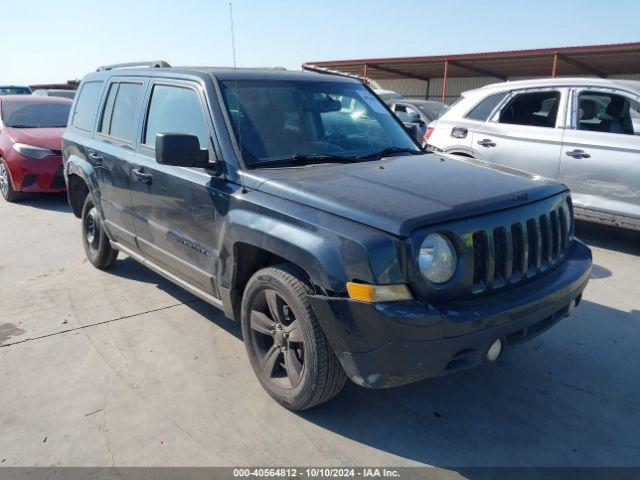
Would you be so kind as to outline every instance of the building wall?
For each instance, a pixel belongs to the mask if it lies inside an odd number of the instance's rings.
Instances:
[[[76,90],[79,84],[79,80],[70,80],[65,83],[38,84],[34,85],[30,85],[30,88],[34,91],[38,89],[51,89],[72,90]]]
[[[414,98],[424,98],[428,95],[430,82],[414,79],[391,79],[387,80],[376,80],[381,88],[396,91],[407,97]]]
[[[443,78],[433,78],[428,81],[424,81],[415,79],[399,79],[377,80],[377,82],[382,88],[396,91],[409,98],[417,98],[441,101],[443,82]],[[451,104],[459,97],[462,92],[480,87],[502,81],[491,77],[465,77],[463,78],[449,78],[447,81],[447,90],[446,103]]]
[[[428,81],[407,78],[403,79],[377,80],[377,82],[382,88],[395,91],[409,98],[419,98],[440,101],[442,94],[443,78],[434,78]],[[449,78],[447,81],[447,94],[445,103],[450,104],[454,102],[464,91],[475,89],[493,83],[501,82],[501,80],[491,77],[464,77],[462,78]],[[621,79],[640,80],[640,72],[639,74],[611,75],[607,78],[616,79]],[[530,77],[512,77],[508,80],[524,80],[544,77],[528,76]],[[586,77],[592,75],[583,75]]]

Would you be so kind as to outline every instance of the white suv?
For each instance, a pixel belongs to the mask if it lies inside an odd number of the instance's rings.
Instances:
[[[562,181],[571,189],[577,217],[602,223],[640,230],[640,81],[632,81],[586,78],[553,78],[500,83],[469,91],[441,117],[430,124],[424,138],[427,148],[507,166]]]

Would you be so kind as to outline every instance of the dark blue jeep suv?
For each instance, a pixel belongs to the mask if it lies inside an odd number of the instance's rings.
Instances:
[[[591,269],[590,249],[574,238],[571,198],[565,186],[537,176],[423,151],[391,111],[368,87],[352,79],[315,73],[249,69],[175,68],[161,61],[149,68],[128,64],[100,68],[83,78],[62,143],[69,202],[76,216],[82,219],[82,239],[88,259],[98,268],[110,268],[121,251],[240,321],[250,362],[262,386],[279,402],[291,409],[306,409],[334,397],[349,378],[363,387],[384,388],[456,371],[496,359],[504,349],[530,339],[563,318],[579,303]]]

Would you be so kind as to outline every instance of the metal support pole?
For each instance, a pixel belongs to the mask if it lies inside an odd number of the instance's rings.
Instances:
[[[556,51],[555,50],[553,60],[552,73],[551,75],[552,77],[556,77],[557,72],[558,58],[558,52]]]
[[[364,82],[366,84],[368,84],[368,78],[367,80],[368,70],[368,66],[366,62],[364,65],[364,74],[363,72]]]
[[[449,62],[448,59],[445,59],[444,70],[443,82],[442,89],[442,97],[441,99],[442,103],[445,103],[446,95],[447,84],[448,70],[448,66]]]

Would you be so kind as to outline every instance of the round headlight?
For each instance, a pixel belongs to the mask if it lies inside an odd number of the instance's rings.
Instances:
[[[422,274],[431,282],[440,284],[449,281],[453,276],[456,269],[457,261],[455,248],[450,240],[444,235],[437,233],[427,235],[420,248],[419,257],[419,267]]]

